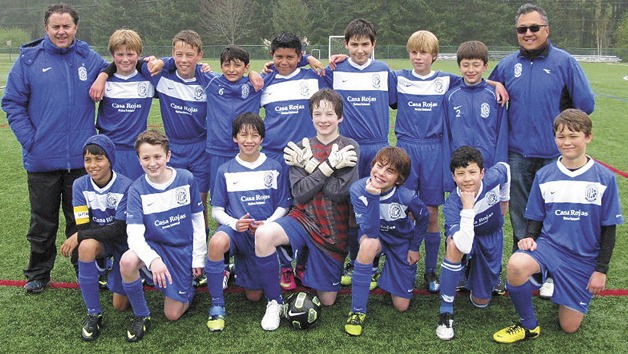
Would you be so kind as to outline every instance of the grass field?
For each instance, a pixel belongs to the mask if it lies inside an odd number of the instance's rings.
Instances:
[[[597,298],[592,302],[590,314],[576,334],[566,336],[558,327],[556,313],[557,307],[550,302],[534,299],[543,333],[539,339],[509,346],[499,345],[490,339],[491,334],[516,319],[510,300],[506,298],[495,298],[491,306],[483,310],[473,309],[465,295],[456,300],[456,340],[442,343],[434,334],[438,309],[438,296],[418,293],[407,313],[399,314],[392,309],[390,297],[386,295],[371,295],[367,320],[363,336],[351,339],[341,330],[350,306],[350,295],[340,295],[337,304],[323,310],[321,321],[317,328],[309,331],[294,331],[284,324],[275,332],[265,332],[258,326],[265,309],[265,303],[248,303],[241,292],[233,291],[227,295],[227,326],[223,333],[210,333],[205,326],[207,307],[210,301],[207,292],[201,292],[195,299],[191,311],[179,321],[170,323],[162,316],[162,296],[156,291],[147,291],[154,326],[145,339],[131,346],[123,340],[130,313],[115,313],[110,304],[110,294],[100,293],[107,324],[96,343],[83,343],[79,337],[80,324],[85,312],[80,292],[76,289],[49,289],[39,296],[26,296],[20,287],[0,286],[0,352],[10,353],[37,352],[65,353],[72,352],[276,352],[478,352],[626,352],[628,348],[625,339],[628,314],[628,296],[605,296]],[[29,214],[25,172],[22,168],[20,148],[2,112],[0,116],[0,148],[2,152],[0,182],[0,280],[23,280],[22,270],[27,263],[28,245],[25,236],[28,228]],[[589,78],[596,96],[596,109],[592,117],[594,124],[594,139],[588,151],[592,156],[623,171],[628,171],[628,156],[624,152],[628,135],[625,119],[628,108],[628,81],[623,79],[628,73],[628,64],[592,64],[584,63],[583,67]],[[608,276],[608,289],[628,289],[628,228],[621,226],[618,230],[616,246]],[[76,282],[69,260],[58,256],[52,276],[54,282]],[[628,179],[618,176],[623,212],[628,211]],[[0,86],[4,86],[11,62],[0,59]],[[440,70],[457,72],[455,62],[437,61],[435,67]],[[149,120],[151,125],[161,127],[156,103]],[[408,67],[406,60],[388,61],[393,70]],[[511,244],[510,225],[506,222],[506,261]],[[262,62],[253,62],[253,69],[260,70]],[[218,71],[218,61],[210,60],[212,67]],[[57,243],[60,247],[63,236],[60,232]],[[420,278],[416,288],[424,287]]]

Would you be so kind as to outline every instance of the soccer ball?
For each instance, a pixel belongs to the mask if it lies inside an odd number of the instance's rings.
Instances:
[[[298,292],[290,295],[287,299],[283,308],[284,316],[289,322],[294,329],[308,329],[315,325],[319,318],[321,313],[321,303],[317,296],[306,292]]]

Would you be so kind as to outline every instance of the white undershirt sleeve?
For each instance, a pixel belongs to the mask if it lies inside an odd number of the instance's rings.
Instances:
[[[474,229],[473,224],[475,215],[475,211],[472,209],[464,209],[460,211],[460,229],[454,233],[453,238],[454,243],[460,252],[467,254],[470,252],[473,244],[474,236]]]
[[[204,267],[207,250],[205,229],[205,225],[203,212],[199,212],[192,215],[193,233],[193,245],[192,264],[192,268],[200,268]]]
[[[130,250],[134,251],[142,261],[150,271],[150,266],[153,260],[160,257],[148,244],[145,239],[145,225],[141,224],[127,224],[127,236],[128,234],[127,242]]]
[[[284,216],[288,213],[288,209],[287,208],[277,207],[274,212],[265,222],[272,222]]]
[[[232,228],[233,230],[237,231],[236,225],[237,219],[230,216],[226,213],[223,207],[212,207],[212,216],[217,223],[222,225],[226,225]]]

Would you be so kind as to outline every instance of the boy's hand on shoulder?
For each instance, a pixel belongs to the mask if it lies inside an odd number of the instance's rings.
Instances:
[[[270,61],[265,63],[262,69],[262,73],[264,74],[268,74],[272,72],[273,71],[273,67],[274,65],[273,61]]]
[[[161,72],[165,65],[165,63],[160,59],[155,58],[154,56],[150,56],[144,60],[151,59],[147,61],[147,67],[151,75],[151,76],[155,76]]]
[[[607,275],[603,273],[595,271],[594,271],[591,276],[588,283],[587,288],[591,294],[596,295],[600,294],[605,288],[606,281],[607,279]]]
[[[495,89],[497,100],[497,102],[501,104],[502,108],[504,106],[508,103],[509,99],[509,95],[504,85],[498,82],[495,82]]]
[[[251,71],[248,76],[251,83],[253,87],[256,92],[260,91],[264,86],[264,81],[261,76],[260,74],[255,71]]]
[[[202,62],[197,64],[198,65],[201,67],[201,72],[203,73],[207,73],[212,72],[212,70],[209,64],[207,63]]]
[[[66,239],[63,243],[61,247],[61,251],[62,255],[66,257],[70,257],[73,251],[78,245],[79,244],[78,239],[78,233],[75,232],[75,233]]]
[[[344,54],[335,54],[329,57],[329,67],[333,70],[335,70],[338,63],[340,63],[344,61],[348,58],[348,55]]]
[[[172,284],[172,278],[166,266],[160,257],[158,257],[151,262],[150,269],[153,276],[153,282],[162,288],[166,288],[168,284]]]
[[[308,60],[308,64],[320,77],[325,76],[325,72],[323,64],[316,58],[314,56],[310,56],[306,59]]]
[[[104,96],[106,82],[108,78],[108,74],[101,72],[98,76],[90,88],[89,94],[93,101],[97,102],[101,101]]]
[[[532,251],[536,250],[537,245],[535,240],[530,237],[528,237],[518,241],[517,245],[520,250],[525,250]]]

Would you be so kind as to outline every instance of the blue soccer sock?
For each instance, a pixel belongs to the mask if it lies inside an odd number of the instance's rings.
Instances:
[[[258,257],[258,267],[259,275],[264,285],[264,289],[265,295],[269,301],[276,300],[280,304],[284,302],[281,296],[281,291],[278,274],[279,270],[279,263],[277,253],[273,252],[271,255],[263,257]]]
[[[101,306],[99,300],[99,284],[98,280],[99,276],[99,272],[95,261],[85,262],[78,260],[78,266],[79,274],[78,276],[80,289],[86,306],[88,314],[97,314],[102,312]]]
[[[150,312],[144,295],[143,286],[140,277],[137,280],[130,283],[122,282],[123,288],[127,295],[129,301],[132,307],[134,315],[137,317],[145,317],[150,316]]]
[[[352,279],[352,312],[366,313],[369,291],[370,282],[372,273],[372,263],[367,264],[363,264],[356,260],[354,263],[354,271]]]
[[[349,252],[349,258],[350,264],[354,264],[356,258],[359,250],[358,231],[358,227],[349,227],[348,231],[347,232],[348,236]]]
[[[441,270],[440,281],[441,285],[440,290],[440,296],[441,304],[439,312],[442,313],[449,313],[453,314],[453,308],[457,285],[462,272],[464,268],[461,263],[456,263],[450,262],[446,259],[444,259],[441,265]]]
[[[437,264],[439,251],[440,247],[441,236],[440,232],[433,232],[427,233],[424,239],[425,245],[425,273],[434,272],[436,268]]]
[[[225,302],[224,301],[223,280],[224,272],[224,258],[217,261],[213,261],[208,258],[206,258],[205,270],[207,278],[207,282],[208,290],[211,296],[212,300],[212,306],[224,306]]]
[[[506,287],[509,292],[509,294],[516,311],[520,317],[520,321],[524,328],[529,329],[534,329],[538,324],[534,311],[532,292],[534,287],[529,280],[525,283],[519,286],[513,286],[507,282]]]

